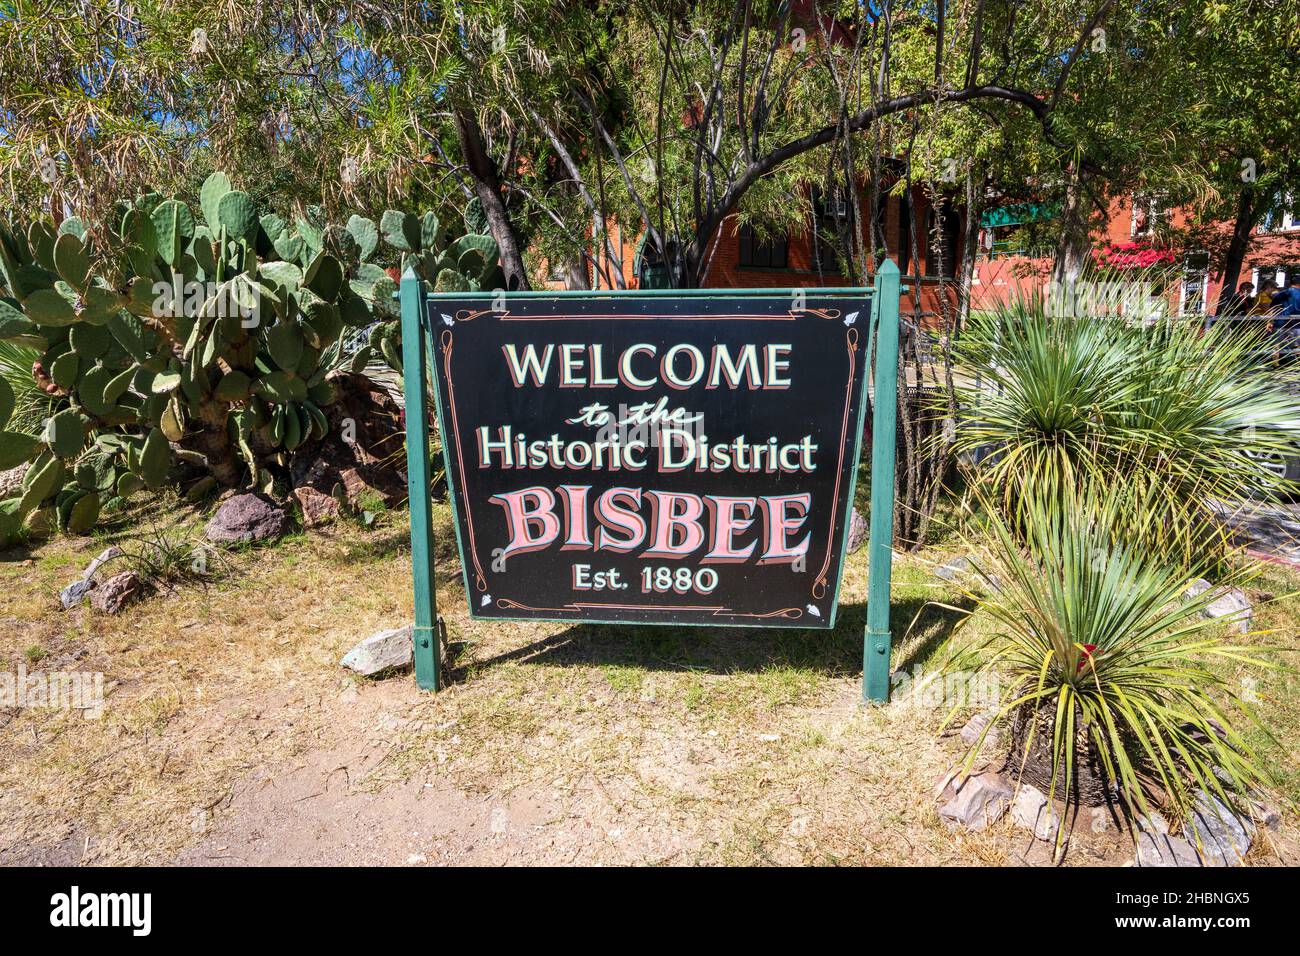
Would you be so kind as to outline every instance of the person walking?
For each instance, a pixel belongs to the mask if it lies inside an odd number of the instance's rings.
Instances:
[[[1286,287],[1275,293],[1271,300],[1271,311],[1275,313],[1274,326],[1275,332],[1278,336],[1278,351],[1281,356],[1292,356],[1300,354],[1300,272],[1290,274]]]
[[[1224,304],[1219,307],[1218,318],[1238,318],[1249,314],[1255,305],[1254,286],[1252,281],[1245,281],[1240,283],[1236,291],[1225,300]]]

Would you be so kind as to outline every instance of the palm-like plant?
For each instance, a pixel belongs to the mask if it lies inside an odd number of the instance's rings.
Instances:
[[[1184,816],[1200,788],[1232,806],[1267,777],[1257,756],[1228,715],[1241,703],[1214,662],[1274,666],[1255,651],[1227,642],[1217,622],[1201,614],[1215,593],[1185,597],[1189,585],[1205,568],[1168,561],[1166,555],[1188,553],[1178,542],[1134,544],[1132,525],[1157,522],[1164,509],[1159,490],[1147,484],[1120,491],[1111,486],[1083,485],[1064,494],[1041,485],[1031,488],[1021,510],[1023,521],[1011,522],[995,507],[986,508],[979,522],[992,557],[978,569],[996,588],[978,598],[981,612],[991,620],[991,633],[955,647],[947,667],[999,679],[1001,703],[991,727],[1008,717],[1014,722],[1009,767],[1021,779],[1068,804],[1116,802],[1132,815],[1147,813],[1157,792],[1175,816]],[[1188,525],[1157,525],[1162,535],[1188,534]],[[971,748],[967,771],[983,742]]]
[[[15,431],[35,433],[41,431],[44,422],[58,407],[60,400],[45,393],[38,387],[33,377],[33,365],[40,357],[40,352],[31,347],[4,341],[0,341],[0,388],[8,387],[13,399],[13,408],[7,425],[0,423],[0,427]]]
[[[1081,482],[1128,482],[1164,488],[1172,508],[1245,494],[1270,496],[1283,488],[1281,478],[1264,463],[1268,457],[1300,453],[1300,379],[1291,371],[1266,366],[1260,357],[1260,337],[1219,326],[1204,332],[1199,325],[1171,319],[1147,325],[1103,317],[1048,317],[1041,305],[1020,301],[997,311],[976,315],[957,350],[964,366],[981,377],[981,388],[968,384],[959,389],[969,419],[958,432],[957,450],[993,449],[976,475],[1012,513],[1032,488],[1064,489]]]

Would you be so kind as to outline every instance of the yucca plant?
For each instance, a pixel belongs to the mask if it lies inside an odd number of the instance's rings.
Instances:
[[[1032,489],[1066,489],[1078,483],[1121,481],[1162,488],[1171,507],[1248,495],[1269,497],[1287,489],[1280,476],[1264,463],[1269,456],[1300,454],[1300,382],[1294,372],[1263,364],[1257,335],[1220,327],[1202,331],[1200,324],[1165,318],[1149,324],[1105,316],[1049,316],[1041,303],[1022,300],[996,311],[975,315],[958,348],[960,361],[981,383],[958,386],[966,418],[956,434],[958,451],[988,451],[973,475],[1013,515]]]
[[[1159,523],[1166,509],[1153,486],[1083,485],[1067,491],[1030,486],[1018,524],[991,505],[975,521],[990,557],[974,561],[983,579],[996,585],[975,597],[977,609],[965,624],[982,618],[989,626],[982,635],[956,644],[945,667],[998,681],[1001,701],[990,728],[1010,724],[1012,744],[1006,767],[1014,777],[1071,806],[1113,804],[1135,819],[1158,803],[1176,818],[1184,819],[1199,789],[1233,807],[1268,778],[1258,756],[1237,728],[1247,711],[1215,662],[1262,667],[1276,666],[1263,651],[1239,645],[1223,636],[1222,623],[1202,614],[1215,592],[1188,597],[1188,587],[1206,568],[1167,559],[1188,549],[1155,537],[1187,535],[1193,527],[1189,522]],[[1134,542],[1133,525],[1152,527],[1144,543]],[[967,756],[967,772],[984,742],[982,737]],[[1248,572],[1240,569],[1226,583],[1239,584]]]

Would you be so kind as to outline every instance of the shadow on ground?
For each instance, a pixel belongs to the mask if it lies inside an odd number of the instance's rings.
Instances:
[[[580,624],[502,654],[472,662],[458,661],[450,671],[452,681],[463,680],[470,668],[482,669],[509,662],[524,662],[540,666],[609,665],[641,667],[650,670],[684,670],[720,673],[755,672],[781,668],[812,670],[831,677],[853,677],[862,673],[863,638],[866,621],[866,604],[841,605],[833,630],[757,628],[708,628]],[[895,646],[894,669],[927,664],[944,644],[964,614],[919,598],[896,600],[891,607],[891,628]]]

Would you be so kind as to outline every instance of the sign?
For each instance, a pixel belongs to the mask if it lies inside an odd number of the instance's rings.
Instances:
[[[497,310],[482,300],[443,298],[428,303],[434,338],[434,379],[470,610],[474,617],[642,623],[825,628],[833,627],[862,428],[868,299],[814,296],[527,298]]]
[[[432,385],[470,615],[476,618],[709,626],[834,628],[870,380],[884,399],[873,406],[871,558],[864,664],[864,696],[882,701],[888,694],[890,569],[897,372],[899,278],[896,265],[884,263],[874,289],[429,294],[410,271],[400,285],[415,610],[416,683],[434,691],[439,687],[442,619],[436,614],[427,395]]]

